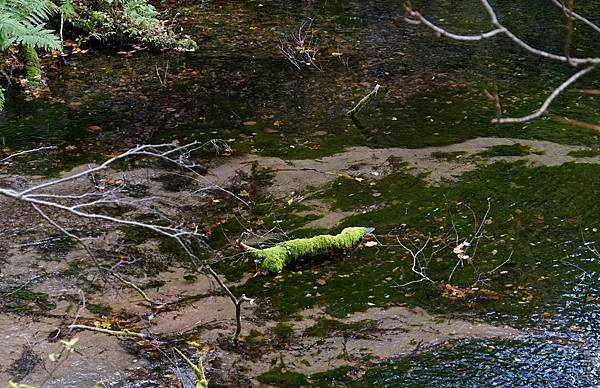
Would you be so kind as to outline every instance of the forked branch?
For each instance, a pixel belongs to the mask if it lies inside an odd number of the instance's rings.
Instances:
[[[210,182],[204,177],[191,157],[193,152],[210,147],[220,149],[227,147],[225,143],[218,141],[211,141],[206,143],[196,142],[180,145],[173,143],[154,145],[140,145],[110,158],[97,166],[92,166],[74,174],[46,181],[21,190],[0,187],[0,196],[11,198],[29,205],[49,223],[67,236],[79,242],[95,262],[100,267],[88,243],[91,238],[83,238],[71,232],[56,220],[56,214],[60,213],[78,218],[137,227],[149,230],[176,241],[186,253],[192,262],[214,279],[235,306],[236,314],[236,328],[233,340],[237,341],[241,332],[241,307],[244,302],[254,302],[243,295],[238,299],[209,264],[198,257],[190,246],[191,241],[202,243],[205,237],[198,224],[178,223],[156,209],[155,203],[156,197],[149,197],[141,199],[134,199],[127,196],[127,188],[125,183],[111,186],[97,185],[95,175],[107,170],[115,164],[128,158],[138,158],[153,159],[168,163],[187,172],[195,181],[203,183],[206,190],[219,190],[231,195],[242,203],[248,204],[232,193]],[[108,215],[99,212],[99,207],[108,205],[132,207],[137,210],[149,210],[161,217],[161,224],[141,221],[122,215]],[[82,194],[75,194],[68,191],[66,184],[77,180],[90,180],[92,184],[88,191]],[[111,274],[123,283],[135,289],[149,303],[155,306],[161,304],[151,300],[139,287],[115,274]],[[34,150],[14,154],[3,160],[46,149],[42,147]],[[48,213],[51,209],[59,213]]]
[[[600,62],[600,57],[574,57],[569,54],[570,46],[570,35],[572,31],[572,23],[573,19],[579,20],[600,33],[600,27],[572,10],[572,4],[566,6],[557,0],[550,0],[562,9],[568,19],[569,28],[565,50],[565,55],[555,54],[532,46],[514,34],[499,21],[495,11],[488,0],[480,0],[487,13],[494,28],[489,31],[478,34],[459,34],[451,32],[437,25],[426,18],[419,12],[414,10],[409,1],[405,5],[405,20],[412,24],[422,24],[440,36],[459,41],[479,41],[501,35],[508,37],[511,41],[526,51],[537,56],[566,63],[574,67],[585,67],[579,70],[560,85],[554,89],[537,111],[524,116],[507,118],[497,117],[491,121],[498,124],[527,122],[540,117],[545,114],[553,101],[566,89],[582,77],[595,69]],[[499,107],[499,100],[494,104]]]

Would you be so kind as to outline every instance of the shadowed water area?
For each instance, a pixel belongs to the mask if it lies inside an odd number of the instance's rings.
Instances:
[[[278,167],[264,172],[257,181],[273,198],[254,201],[248,224],[266,231],[276,227],[292,238],[336,231],[345,226],[375,226],[378,247],[353,251],[345,258],[318,258],[294,264],[280,275],[254,276],[234,290],[267,301],[256,315],[293,325],[305,311],[316,307],[338,320],[374,307],[409,306],[452,317],[514,327],[523,333],[514,339],[446,341],[387,359],[365,360],[360,367],[344,366],[315,374],[292,372],[278,364],[257,380],[269,385],[290,386],[595,386],[600,378],[598,274],[600,256],[593,248],[600,229],[600,169],[597,158],[598,131],[564,124],[547,117],[529,123],[498,126],[490,123],[496,112],[483,91],[499,90],[507,116],[517,116],[534,112],[548,93],[574,71],[565,65],[539,61],[500,37],[485,42],[459,43],[435,37],[426,29],[405,23],[399,1],[343,1],[329,0],[307,5],[299,1],[206,1],[175,6],[180,24],[201,46],[196,52],[123,53],[95,50],[48,64],[51,93],[32,100],[11,88],[0,121],[2,147],[15,150],[55,144],[59,149],[28,158],[15,172],[37,175],[53,174],[141,143],[221,139],[232,145],[234,157]],[[499,19],[531,44],[559,53],[563,51],[564,16],[548,0],[497,3]],[[489,30],[488,17],[476,1],[454,1],[414,1],[413,6],[434,21],[460,32]],[[416,250],[426,241],[457,243],[466,239],[477,242],[477,257],[458,265],[451,247],[440,254],[429,248],[428,275],[443,285],[440,290],[426,281],[403,285],[417,278],[411,270],[412,259],[398,241]],[[313,159],[336,166],[325,158],[344,152],[353,163],[336,169],[323,187],[311,187],[319,173],[305,173],[293,194],[279,173],[281,165]],[[570,90],[562,94],[551,107],[552,114],[595,124],[600,117],[600,98]],[[317,66],[294,67],[278,48],[302,27],[311,29],[318,47]],[[218,224],[208,243],[219,249],[246,227],[225,207],[209,217]],[[600,43],[590,30],[578,25],[571,52],[581,56],[597,54]],[[236,259],[219,262],[219,271],[234,282],[256,271],[253,261]],[[393,152],[400,148],[431,149],[425,171]],[[323,216],[304,202],[293,199],[300,195],[326,205],[324,212],[340,214],[333,226],[309,224]],[[352,121],[344,114],[377,84],[382,86],[377,96]],[[556,142],[572,158],[530,161],[550,151],[549,142],[517,143],[524,140]],[[469,140],[488,137],[511,138],[510,143],[486,147],[460,148]],[[367,150],[352,147],[391,150],[384,169]],[[446,162],[451,168],[470,165],[456,174],[428,180]],[[594,72],[576,85],[578,89],[593,88],[599,79]],[[587,15],[599,15],[600,7],[588,1],[577,10]],[[579,147],[589,159],[577,159],[568,146]],[[339,323],[329,322],[324,332],[339,333]],[[268,189],[274,181],[286,190]],[[365,172],[358,181],[346,176]]]

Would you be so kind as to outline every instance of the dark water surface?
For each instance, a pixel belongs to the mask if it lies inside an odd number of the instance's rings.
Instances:
[[[301,1],[209,1],[182,10],[182,23],[201,46],[195,53],[135,53],[123,55],[97,51],[67,58],[64,63],[50,65],[50,94],[30,102],[12,90],[0,119],[0,136],[3,146],[14,150],[43,145],[57,145],[59,150],[29,161],[35,172],[48,172],[145,142],[219,138],[230,141],[235,150],[295,159],[332,154],[354,144],[375,147],[419,147],[449,144],[480,136],[495,136],[544,139],[562,143],[595,146],[598,134],[590,129],[569,127],[546,118],[531,123],[498,127],[490,123],[495,108],[488,103],[482,90],[499,88],[508,115],[525,114],[535,110],[546,94],[573,72],[567,66],[542,63],[499,38],[491,42],[468,44],[450,42],[404,22],[400,1],[330,1],[315,1],[313,7],[303,7]],[[572,241],[547,248],[539,259],[552,263],[548,274],[562,284],[559,295],[519,318],[529,338],[519,342],[476,341],[425,353],[373,368],[361,380],[345,382],[352,386],[599,386],[600,324],[598,294],[598,257],[583,248],[578,233],[587,223],[556,234]],[[549,1],[497,2],[500,18],[534,44],[562,52],[564,19]],[[442,24],[463,31],[481,31],[490,27],[477,1],[415,1],[414,6]],[[309,17],[319,42],[318,62],[323,71],[307,66],[298,71],[278,50],[279,41],[289,39]],[[552,113],[595,123],[600,117],[600,99],[571,91],[563,94],[552,107]],[[591,32],[580,25],[573,49],[580,56],[598,51],[599,39],[592,38]],[[352,122],[343,114],[378,83],[383,86],[377,98]],[[481,317],[506,322],[511,313],[486,313]],[[580,7],[590,15],[598,14],[599,6],[590,0]],[[599,77],[592,75],[577,85],[581,88],[593,87]],[[529,197],[519,192],[513,201],[526,203]],[[581,199],[573,209],[591,212]],[[560,205],[536,203],[541,210]],[[571,195],[578,195],[577,182],[563,182],[575,186]],[[522,225],[521,233],[527,236],[530,225]],[[525,27],[530,21],[540,22],[533,28]],[[564,173],[548,179],[560,179],[570,174]],[[584,218],[597,218],[600,214],[587,214]]]

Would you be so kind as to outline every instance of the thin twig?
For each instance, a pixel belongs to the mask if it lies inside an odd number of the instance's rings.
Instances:
[[[42,151],[47,150],[57,149],[57,147],[53,146],[46,146],[42,147],[39,147],[39,148],[22,151],[12,154],[2,159],[0,159],[0,163],[6,162],[7,161],[13,158],[22,156],[28,154]]]
[[[378,84],[376,84],[373,90],[359,101],[355,106],[346,113],[346,116],[350,117],[354,117],[356,113],[360,111],[363,107],[371,98],[377,94],[381,86]]]
[[[566,16],[569,17],[569,15],[574,18],[582,22],[587,25],[593,29],[597,32],[600,33],[600,27],[586,18],[573,11],[572,12],[572,8],[567,8],[564,4],[557,0],[551,0],[555,5],[562,9]]]
[[[121,337],[136,337],[144,339],[152,339],[153,337],[149,335],[142,333],[138,332],[134,332],[127,329],[119,330],[115,330],[107,329],[100,327],[91,326],[75,324],[76,325],[69,325],[68,328],[73,330],[75,329],[92,331],[110,335]]]
[[[553,91],[550,95],[544,102],[538,110],[528,115],[520,117],[510,118],[496,118],[491,121],[499,124],[512,123],[521,123],[533,120],[540,117],[545,114],[550,105],[554,100],[559,95],[567,88],[581,77],[595,69],[597,65],[594,64],[579,71],[574,74]]]

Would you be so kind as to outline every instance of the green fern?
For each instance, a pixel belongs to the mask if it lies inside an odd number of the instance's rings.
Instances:
[[[65,19],[70,20],[75,14],[75,8],[73,3],[72,0],[61,0],[58,9],[59,12]]]
[[[59,9],[56,5],[48,0],[0,0],[0,49],[4,50],[9,46],[15,44],[27,45],[34,48],[51,49],[60,49],[60,42],[58,38],[52,30],[45,28],[46,21]]]

